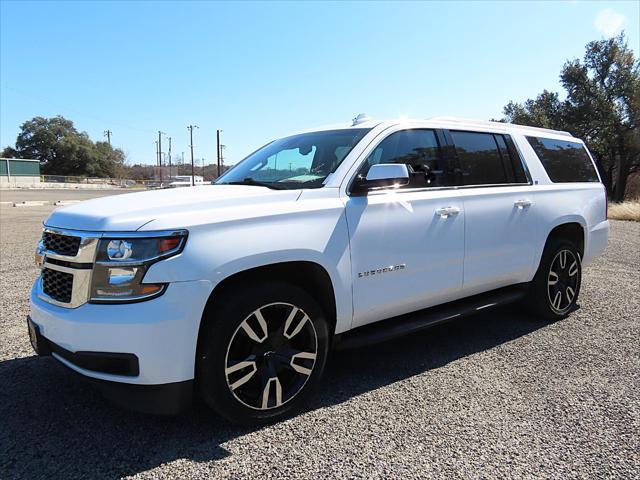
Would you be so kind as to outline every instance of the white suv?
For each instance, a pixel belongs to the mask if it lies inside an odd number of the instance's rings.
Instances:
[[[42,355],[51,354],[66,366],[95,381],[114,401],[153,413],[175,413],[190,404],[194,391],[219,413],[238,422],[257,422],[281,417],[294,408],[320,379],[331,347],[351,347],[417,331],[430,325],[516,300],[524,300],[539,316],[552,321],[566,316],[575,307],[580,288],[581,267],[603,251],[607,243],[606,195],[595,165],[583,142],[564,132],[497,123],[438,118],[427,120],[378,122],[359,116],[353,123],[305,132],[273,141],[245,158],[213,185],[110,196],[59,209],[47,219],[37,255],[43,269],[32,290],[29,330],[34,348]]]

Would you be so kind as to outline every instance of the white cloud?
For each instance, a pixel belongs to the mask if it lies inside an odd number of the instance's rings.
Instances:
[[[626,20],[625,16],[610,9],[606,9],[599,12],[594,22],[595,28],[609,37],[613,37],[623,29],[626,25]]]

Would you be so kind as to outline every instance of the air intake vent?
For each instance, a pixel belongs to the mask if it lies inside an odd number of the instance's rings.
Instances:
[[[46,295],[59,302],[64,303],[70,303],[72,298],[73,278],[72,274],[46,268],[45,268],[42,273],[43,290]]]
[[[76,256],[80,246],[81,238],[79,237],[69,236],[45,231],[43,234],[43,244],[46,249],[57,254],[67,256]]]

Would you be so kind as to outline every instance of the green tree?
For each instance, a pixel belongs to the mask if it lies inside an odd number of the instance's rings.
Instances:
[[[98,176],[104,176],[114,178],[122,177],[125,171],[124,167],[126,158],[124,152],[120,149],[113,149],[108,142],[99,141],[94,144],[98,154],[98,161],[96,166],[90,166],[94,169],[94,173],[89,172],[89,175]]]
[[[576,59],[565,63],[560,74],[561,83],[566,91],[566,99],[561,101],[559,95],[545,90],[535,99],[530,99],[522,103],[509,102],[504,109],[505,120],[510,122],[570,131],[575,136],[584,139],[599,162],[608,192],[613,201],[623,201],[629,174],[640,170],[640,132],[637,127],[640,120],[640,61],[634,58],[633,52],[628,46],[623,33],[617,37],[590,42],[586,47],[586,52],[583,61]]]
[[[3,155],[7,154],[12,157],[38,159],[41,163],[42,173],[46,174],[78,176],[112,177],[121,174],[125,158],[121,149],[114,149],[106,142],[93,143],[86,132],[80,132],[74,127],[73,122],[60,116],[51,118],[37,117],[23,123],[14,148],[8,147],[4,150]]]

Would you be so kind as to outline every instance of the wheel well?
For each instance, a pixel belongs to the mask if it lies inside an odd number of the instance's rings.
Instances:
[[[572,223],[568,223],[557,226],[549,233],[547,240],[547,245],[551,239],[558,238],[563,238],[572,241],[576,246],[581,258],[584,256],[584,229],[579,223],[573,222]]]
[[[254,283],[280,281],[294,284],[303,289],[316,300],[324,311],[330,324],[330,331],[334,332],[336,321],[336,304],[333,286],[329,275],[325,269],[317,263],[304,261],[297,261],[293,262],[284,262],[257,267],[234,274],[226,278],[216,286],[210,295],[205,308],[203,319],[207,318],[207,313],[213,306],[218,298],[224,298],[224,292],[250,282]]]

